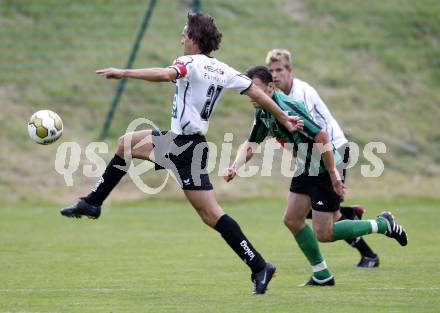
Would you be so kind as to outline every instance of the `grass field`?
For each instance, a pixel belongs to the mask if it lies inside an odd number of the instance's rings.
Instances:
[[[337,285],[332,288],[301,288],[297,286],[309,277],[310,271],[295,242],[281,223],[283,200],[258,199],[223,203],[227,212],[236,218],[259,250],[278,266],[278,274],[270,285],[270,289],[265,296],[252,296],[248,270],[224,243],[220,236],[203,225],[185,201],[166,201],[148,200],[126,204],[115,204],[106,208],[100,220],[71,220],[59,216],[56,205],[43,205],[2,208],[0,222],[0,312],[125,312],[204,312],[280,312],[440,312],[440,275],[437,268],[440,260],[437,231],[438,199],[396,199],[358,200],[368,207],[367,216],[374,216],[382,209],[392,209],[409,232],[409,245],[404,249],[391,239],[377,235],[369,236],[368,241],[381,256],[381,266],[376,269],[356,269],[353,264],[358,260],[357,252],[342,242],[323,245],[323,251],[335,276]]]

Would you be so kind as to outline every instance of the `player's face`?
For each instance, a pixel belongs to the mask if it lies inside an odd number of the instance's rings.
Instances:
[[[284,92],[288,92],[291,82],[292,77],[291,79],[292,68],[288,67],[283,63],[279,61],[275,62],[273,62],[268,65],[268,68],[270,72],[271,73],[276,87],[284,91]]]
[[[272,97],[272,94],[274,89],[274,85],[273,83],[269,83],[269,85],[265,84],[262,80],[256,77],[255,76],[252,80],[254,85],[258,87],[259,88],[270,97]],[[251,101],[251,102],[254,107],[255,108],[259,108],[260,106],[258,103],[252,100]]]
[[[181,43],[184,47],[184,55],[186,55],[193,54],[194,44],[193,40],[191,40],[188,36],[187,30],[187,26],[186,24],[182,32],[182,36]]]

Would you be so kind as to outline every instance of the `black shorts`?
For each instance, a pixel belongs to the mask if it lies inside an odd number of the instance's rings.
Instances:
[[[290,190],[293,193],[304,194],[309,196],[311,200],[312,209],[322,212],[334,212],[339,210],[340,201],[340,197],[334,192],[329,174],[326,172],[315,176],[311,176],[303,174],[292,178]]]
[[[171,132],[154,130],[152,132],[152,140],[155,159],[155,170],[169,169],[173,172],[180,186],[185,190],[212,190],[213,188],[206,169],[208,157],[208,146],[205,137],[197,134],[191,135],[178,135]]]

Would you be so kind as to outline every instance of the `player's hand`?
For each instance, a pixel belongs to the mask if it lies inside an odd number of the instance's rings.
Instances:
[[[108,79],[119,79],[123,77],[124,75],[124,71],[123,69],[111,68],[107,68],[105,69],[101,69],[96,71],[95,73]]]
[[[331,180],[333,188],[333,189],[338,196],[343,197],[344,197],[345,193],[345,186],[341,179],[341,178],[337,169],[335,169],[329,173],[330,175]]]
[[[345,193],[345,187],[344,183],[340,180],[336,180],[332,182],[333,188],[336,194],[341,197],[344,197]]]
[[[230,167],[226,169],[224,173],[224,178],[226,182],[228,182],[235,178],[236,174],[236,172],[235,168],[231,167]]]
[[[299,117],[295,116],[287,116],[286,114],[286,117],[284,121],[282,121],[282,123],[286,128],[288,131],[293,132],[302,130],[304,126],[304,122]]]

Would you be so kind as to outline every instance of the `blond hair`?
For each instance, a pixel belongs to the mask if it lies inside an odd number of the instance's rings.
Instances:
[[[288,50],[284,49],[273,49],[267,53],[266,60],[266,65],[269,65],[274,62],[282,62],[285,66],[290,68],[291,66],[291,54]]]

